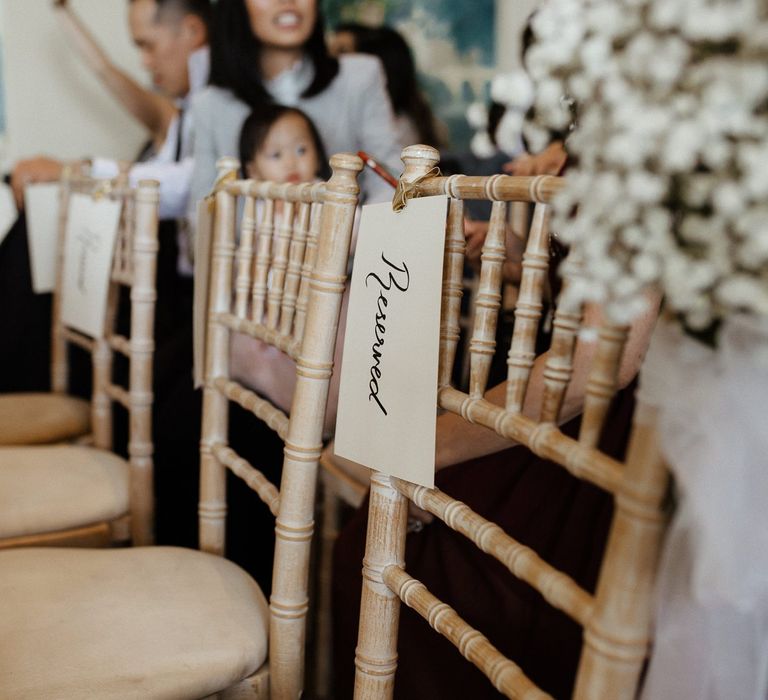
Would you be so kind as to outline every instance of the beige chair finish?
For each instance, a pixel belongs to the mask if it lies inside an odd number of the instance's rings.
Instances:
[[[68,380],[68,366],[65,340],[62,335],[64,329],[61,323],[59,298],[61,281],[60,270],[63,258],[59,250],[56,281],[53,297],[51,328],[52,347],[51,352],[51,392],[23,392],[0,395],[0,445],[17,445],[48,444],[86,437],[91,428],[91,407],[88,401],[67,394]],[[89,182],[72,169],[68,169],[61,181],[59,223],[59,245],[63,239],[69,195],[73,190],[87,188]]]
[[[104,337],[93,339],[62,325],[59,293],[54,297],[53,360],[54,387],[63,393],[67,382],[66,345],[71,342],[90,352],[93,366],[93,390],[89,421],[93,432],[92,446],[56,445],[0,446],[0,548],[35,545],[107,546],[114,542],[131,540],[136,544],[150,544],[153,540],[154,499],[153,493],[151,417],[152,401],[152,367],[157,241],[158,184],[143,181],[136,189],[82,178],[64,181],[64,221],[70,193],[77,191],[116,198],[124,205],[114,256]],[[129,460],[112,455],[112,402],[119,402],[129,413]],[[119,286],[130,288],[131,325],[129,338],[119,335],[115,327]],[[60,408],[62,417],[73,423],[77,416],[68,397],[60,393],[35,397],[39,404]],[[128,389],[112,383],[112,364],[116,351],[129,359]],[[20,421],[33,403],[18,409]]]
[[[338,155],[331,160],[334,175],[328,183],[283,186],[248,181],[220,183],[217,194],[210,283],[203,425],[199,552],[172,548],[136,548],[115,550],[45,550],[33,548],[0,553],[0,695],[9,697],[91,699],[267,698],[297,700],[303,686],[305,620],[318,458],[358,191],[356,177],[363,164],[355,155]],[[277,516],[273,593],[268,607],[261,590],[244,571],[222,558],[226,504],[225,484],[226,468],[245,479]],[[232,331],[243,332],[281,349],[297,362],[297,383],[289,418],[263,398],[229,379],[229,342]],[[287,442],[280,490],[227,446],[228,398],[237,401],[276,429]],[[237,200],[245,200],[242,227],[236,243]],[[253,219],[260,199],[264,215],[259,223]],[[281,208],[280,226],[273,228],[275,209]]]
[[[573,367],[574,350],[581,321],[581,309],[560,305],[556,313],[541,414],[536,421],[521,413],[535,354],[534,347],[548,265],[547,204],[562,185],[558,177],[429,177],[416,186],[420,196],[446,193],[450,198],[444,271],[438,406],[518,442],[614,495],[616,509],[596,593],[590,594],[497,527],[447,495],[380,474],[372,476],[367,546],[363,569],[363,594],[356,662],[355,698],[366,700],[392,697],[397,659],[397,630],[401,600],[418,612],[438,632],[450,640],[464,657],[477,666],[501,693],[512,698],[546,698],[517,665],[500,654],[488,640],[403,570],[408,499],[426,510],[507,566],[512,573],[540,591],[546,600],[585,627],[584,644],[574,696],[579,699],[628,700],[635,697],[641,668],[648,652],[650,595],[664,521],[660,506],[668,478],[655,442],[655,408],[639,401],[626,463],[616,462],[596,448],[609,403],[617,386],[618,366],[628,329],[607,325],[601,329],[586,391],[581,432],[577,440],[565,436],[556,424]],[[493,354],[497,314],[501,301],[501,267],[504,257],[503,219],[508,202],[536,202],[536,209],[525,252],[513,339],[510,347],[506,407],[485,401],[490,361]],[[450,379],[458,337],[462,266],[465,244],[462,233],[463,199],[486,198],[494,201],[494,215],[484,248],[471,351],[470,389],[466,394],[450,386]],[[426,174],[438,161],[438,153],[429,147],[412,147],[404,151],[405,179],[413,180]]]
[[[90,431],[90,404],[85,400],[64,394],[35,392],[21,392],[0,395],[0,445],[24,445],[56,443],[84,436]]]
[[[318,546],[317,601],[315,627],[314,690],[320,698],[332,697],[331,689],[332,645],[332,583],[333,549],[342,525],[342,510],[345,506],[355,510],[361,506],[370,488],[371,470],[335,454],[333,441],[323,450],[320,459],[321,513],[321,530]],[[461,387],[468,385],[470,371],[470,356],[468,345],[474,324],[475,298],[478,292],[479,280],[477,275],[462,278],[463,294],[468,297],[467,312],[459,317],[460,341],[464,347],[459,375]],[[511,202],[509,220],[512,230],[523,236],[528,228],[528,202]],[[510,284],[504,284],[502,308],[512,310],[517,296],[517,288]]]

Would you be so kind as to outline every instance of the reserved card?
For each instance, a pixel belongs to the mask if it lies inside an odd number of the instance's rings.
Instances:
[[[56,279],[56,268],[59,240],[60,187],[59,183],[40,183],[26,186],[24,193],[27,230],[33,288],[35,293],[48,293],[54,290]]]
[[[0,182],[0,243],[2,243],[18,217],[18,213],[12,190],[8,185]]]
[[[341,370],[339,405],[335,439],[336,454],[381,472],[430,488],[434,485],[435,435],[442,278],[447,204],[447,196],[412,199],[402,212],[393,212],[391,203],[363,206],[353,272]]]
[[[64,324],[95,338],[103,338],[110,276],[113,260],[113,254],[121,217],[121,203],[107,198],[95,199],[88,195],[77,193],[71,196],[65,234],[62,297],[62,319]]]
[[[193,312],[193,347],[194,369],[194,383],[195,389],[203,386],[205,379],[205,353],[207,330],[208,295],[210,278],[210,264],[211,246],[213,234],[213,223],[214,199],[209,197],[198,202],[196,229],[194,247],[194,289]]]

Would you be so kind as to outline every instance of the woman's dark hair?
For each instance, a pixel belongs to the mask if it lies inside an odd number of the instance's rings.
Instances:
[[[253,33],[244,0],[218,0],[215,10],[211,43],[211,63],[210,84],[229,89],[238,98],[253,108],[273,100],[264,87],[260,67],[261,42]],[[314,67],[314,79],[302,96],[309,97],[319,94],[331,83],[338,73],[338,61],[329,54],[325,43],[323,17],[318,8],[316,23],[304,49]]]
[[[239,154],[243,178],[248,176],[246,170],[248,164],[262,147],[272,126],[281,118],[289,114],[294,114],[304,119],[312,136],[318,159],[318,171],[315,175],[324,180],[330,179],[331,171],[323,142],[313,121],[300,109],[272,103],[266,103],[252,111],[243,124],[240,134],[239,145]]]
[[[494,146],[498,146],[496,135],[499,125],[506,112],[506,106],[498,102],[492,101],[488,109],[488,118],[487,131]]]
[[[395,115],[406,115],[414,122],[421,142],[428,145],[439,146],[432,110],[419,88],[415,63],[410,46],[400,33],[389,27],[370,28],[358,25],[341,25],[335,31],[349,31],[356,35],[356,51],[377,56],[382,61],[387,81],[387,88]]]
[[[347,22],[336,25],[333,31],[335,34],[342,33],[349,33],[353,35],[355,39],[355,46],[354,51],[359,53],[358,43],[362,37],[369,33],[375,32],[377,30],[369,26],[353,22]]]

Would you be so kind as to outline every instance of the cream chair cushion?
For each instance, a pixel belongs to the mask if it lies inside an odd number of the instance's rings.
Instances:
[[[225,688],[255,672],[264,662],[267,654],[268,605],[261,591],[248,575],[228,560],[198,551],[167,547],[110,550],[35,548],[0,551],[0,697],[29,700],[140,700],[202,698]]]
[[[129,512],[129,465],[125,460],[107,451],[89,447],[69,445],[49,446],[0,447],[0,539],[58,531],[119,518]]]
[[[84,400],[64,395],[45,393],[14,393],[0,395],[0,445],[19,445],[52,443],[68,440],[88,433],[90,429],[90,404]]]

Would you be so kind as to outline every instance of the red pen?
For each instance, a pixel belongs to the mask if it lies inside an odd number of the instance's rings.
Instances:
[[[397,188],[398,184],[398,180],[385,169],[365,151],[358,151],[358,155],[368,167],[369,167],[394,188]]]

